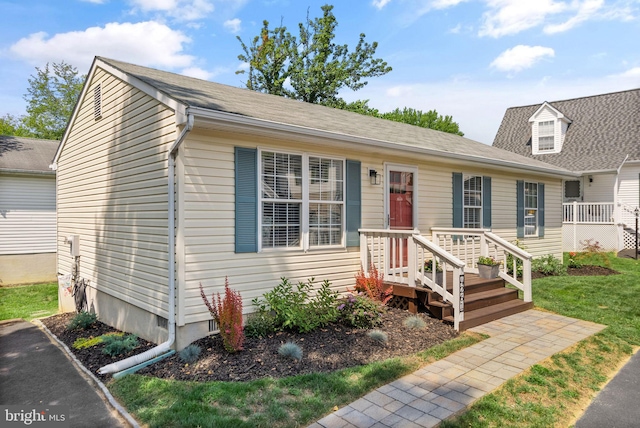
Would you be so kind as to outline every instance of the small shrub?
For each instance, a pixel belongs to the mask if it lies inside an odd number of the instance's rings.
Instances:
[[[478,263],[479,264],[491,266],[500,265],[501,261],[496,260],[494,257],[490,256],[479,256],[477,264]]]
[[[281,345],[278,350],[278,353],[286,358],[288,358],[300,361],[302,358],[303,352],[301,348],[296,344],[292,342],[287,342]]]
[[[378,271],[374,264],[370,264],[369,271],[366,275],[361,265],[360,271],[356,275],[356,286],[355,288],[356,292],[364,293],[370,298],[385,304],[392,298],[392,287],[385,287],[384,282],[384,274]]]
[[[539,272],[545,275],[556,276],[561,276],[566,274],[566,266],[563,265],[560,260],[556,259],[553,255],[551,254],[537,258],[532,261],[532,270]]]
[[[377,329],[373,329],[375,330],[372,330],[367,334],[371,339],[380,344],[386,344],[388,340],[388,334],[383,331]]]
[[[201,348],[194,344],[190,344],[190,345],[181,350],[178,354],[180,360],[187,364],[191,364],[198,360],[201,353]]]
[[[209,302],[200,283],[200,290],[201,296],[205,304],[213,318],[218,325],[220,333],[223,339],[224,349],[231,353],[243,350],[244,337],[242,307],[242,299],[240,293],[229,288],[228,277],[225,277],[225,292],[224,299],[221,298],[220,293],[217,293],[217,302],[212,294],[211,302]]]
[[[85,330],[91,327],[97,320],[97,315],[93,313],[82,311],[75,315],[67,325],[67,330],[81,329]]]
[[[419,316],[417,315],[413,315],[408,317],[403,320],[403,324],[406,328],[410,329],[421,330],[425,328],[426,326],[426,322]]]
[[[336,307],[338,293],[331,291],[329,281],[325,280],[314,298],[309,296],[314,288],[314,277],[305,282],[299,282],[295,289],[289,280],[283,277],[280,283],[271,291],[264,294],[263,299],[256,298],[252,302],[257,308],[259,312],[266,313],[273,312],[275,328],[279,330],[286,329],[292,329],[302,333],[308,332],[337,320],[340,314]]]
[[[578,253],[574,252],[569,252],[567,256],[567,266],[570,268],[579,268],[583,267],[583,263],[579,261],[579,257]]]
[[[578,256],[581,260],[590,264],[596,263],[602,266],[609,267],[611,264],[609,259],[604,251],[604,248],[600,245],[599,241],[596,241],[592,238],[579,242],[583,247],[583,252]]]
[[[108,334],[95,337],[83,338],[81,337],[75,340],[72,346],[75,349],[86,349],[97,345],[104,342],[103,341],[104,336],[121,336],[125,333],[108,333]]]
[[[379,302],[373,300],[364,295],[359,294],[357,295],[349,294],[343,302],[339,304],[337,308],[340,314],[339,320],[346,325],[357,328],[371,328],[380,325],[382,321],[381,316],[384,310],[384,306]]]
[[[269,312],[259,310],[256,312],[248,315],[244,328],[245,336],[250,337],[259,338],[267,336],[267,335],[276,331],[275,317]]]
[[[125,354],[135,349],[138,345],[138,340],[137,336],[132,334],[126,335],[106,335],[102,336],[102,341],[105,345],[102,351],[105,354],[111,356],[116,356]]]

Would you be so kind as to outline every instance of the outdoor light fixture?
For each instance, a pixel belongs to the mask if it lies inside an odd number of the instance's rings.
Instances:
[[[375,169],[369,169],[369,171],[370,183],[373,185],[379,185],[380,183],[380,176]]]
[[[593,177],[594,176],[590,175],[588,177],[590,183],[593,182]]]

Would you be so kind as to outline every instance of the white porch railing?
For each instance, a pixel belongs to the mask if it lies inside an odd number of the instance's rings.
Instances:
[[[574,202],[570,203],[563,203],[563,223],[582,224],[615,224],[615,206],[613,202],[609,203],[607,202],[601,203],[593,202]]]
[[[432,228],[432,239],[435,244],[450,254],[465,262],[465,272],[478,273],[477,262],[479,256],[490,256],[501,262],[499,276],[523,292],[523,301],[532,302],[531,275],[531,265],[532,255],[485,229],[437,228]]]
[[[360,239],[361,261],[363,269],[367,272],[370,266],[374,266],[379,272],[383,272],[385,280],[414,287],[418,284],[425,285],[442,296],[443,300],[452,304],[454,315],[454,329],[459,330],[459,324],[464,318],[464,269],[465,263],[445,251],[430,241],[420,235],[418,230],[359,229]],[[442,275],[442,280],[438,279],[437,271],[440,266],[444,272],[452,271],[452,282],[451,293],[447,289],[447,275]],[[425,272],[425,260],[433,260],[433,273]]]
[[[639,208],[634,207],[623,202],[619,202],[620,209],[621,215],[621,223],[626,227],[631,228],[635,227],[636,210]]]

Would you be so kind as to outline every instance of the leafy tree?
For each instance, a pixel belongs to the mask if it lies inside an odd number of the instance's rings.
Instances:
[[[0,135],[6,135],[26,137],[30,137],[34,136],[24,127],[24,117],[16,117],[10,114],[6,114],[0,118]]]
[[[323,17],[311,20],[308,15],[305,23],[299,23],[299,39],[292,35],[282,25],[270,31],[268,21],[264,21],[260,36],[255,37],[249,47],[238,37],[244,52],[237,58],[249,64],[247,88],[254,90],[283,96],[312,103],[330,105],[343,102],[337,93],[345,87],[355,91],[367,85],[367,78],[380,76],[392,71],[386,62],[374,56],[378,43],[365,43],[365,34],[360,34],[359,41],[354,51],[350,53],[347,45],[337,45],[333,41],[338,23],[332,12],[333,5],[322,5]],[[237,74],[242,74],[246,70],[239,70]],[[290,85],[284,85],[288,78]]]
[[[36,67],[36,75],[28,79],[29,84],[28,93],[23,97],[27,102],[27,114],[24,118],[24,125],[26,129],[38,138],[51,139],[61,139],[83,86],[84,76],[79,76],[76,68],[64,62],[60,63],[47,64],[43,69]]]
[[[438,114],[436,110],[430,110],[426,112],[405,107],[401,110],[397,108],[390,112],[381,114],[380,117],[386,119],[441,131],[462,136],[465,135],[459,129],[458,123],[454,122],[451,116],[443,116]]]
[[[406,107],[401,110],[398,108],[390,112],[384,113],[380,113],[377,109],[373,108],[368,105],[368,100],[357,100],[350,103],[340,100],[330,105],[333,107],[365,115],[409,124],[441,131],[463,136],[465,134],[460,131],[458,123],[454,122],[451,116],[446,116],[438,115],[437,110],[431,110],[425,113],[421,111]]]

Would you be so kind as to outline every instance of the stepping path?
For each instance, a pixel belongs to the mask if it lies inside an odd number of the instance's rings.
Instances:
[[[432,427],[455,414],[460,413],[474,402],[535,364],[602,330],[607,326],[535,310],[529,310],[470,329],[474,332],[486,334],[491,337],[448,356],[413,373],[381,387],[350,404],[332,413],[313,424],[308,428]]]

